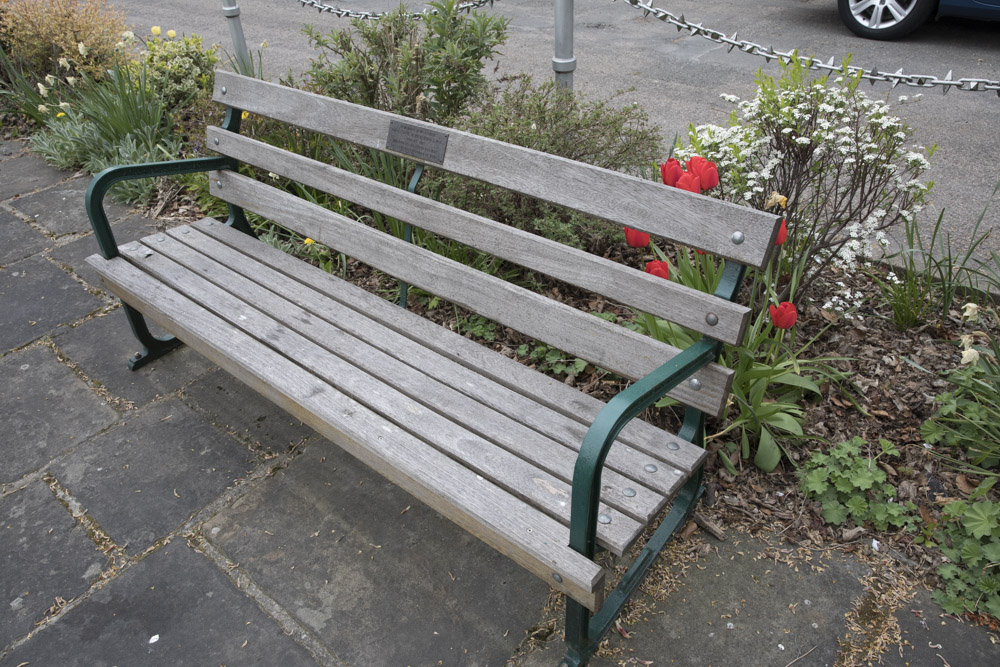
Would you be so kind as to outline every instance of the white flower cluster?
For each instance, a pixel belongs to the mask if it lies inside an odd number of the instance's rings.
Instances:
[[[853,292],[842,280],[835,283],[837,289],[834,293],[823,305],[821,309],[841,314],[846,319],[855,319],[854,313],[863,305],[866,297],[861,291]]]

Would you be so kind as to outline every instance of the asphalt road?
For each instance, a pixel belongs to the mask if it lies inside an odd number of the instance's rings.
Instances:
[[[778,65],[681,32],[623,3],[606,0],[577,0],[575,15],[575,87],[591,96],[606,97],[618,89],[633,88],[622,100],[640,102],[667,137],[686,132],[689,123],[724,123],[731,106],[718,97],[723,93],[752,97],[756,70],[777,73]],[[794,49],[826,59],[853,54],[853,65],[943,77],[952,69],[954,78],[970,77],[1000,80],[1000,25],[953,19],[931,23],[905,40],[889,43],[864,40],[853,35],[839,21],[835,0],[660,0],[654,4],[693,21],[783,51]],[[945,96],[938,90],[863,84],[869,95],[894,101],[904,94],[912,99],[897,111],[915,130],[917,143],[938,145],[927,179],[935,182],[931,206],[924,213],[923,222],[930,226],[941,211],[958,249],[966,243],[1000,176],[1000,97],[994,92],[966,92],[953,89]],[[239,0],[244,31],[252,47],[266,40],[269,46],[264,53],[265,73],[271,78],[305,68],[311,53],[300,28],[307,22],[327,30],[347,25],[349,21],[302,7],[296,0]],[[554,12],[551,0],[497,0],[491,11],[510,17],[510,37],[498,61],[500,73],[528,72],[538,77],[551,77]],[[138,34],[155,25],[201,35],[232,50],[220,0],[131,0],[123,5]],[[342,8],[379,11],[397,6],[389,0],[342,0]],[[1000,227],[1000,199],[998,195],[984,217],[982,230]],[[999,229],[984,247],[1000,251]]]

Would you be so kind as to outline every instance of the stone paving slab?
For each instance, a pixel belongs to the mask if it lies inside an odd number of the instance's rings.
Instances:
[[[308,439],[320,438],[319,434],[223,370],[217,369],[183,389],[182,400],[203,412],[218,426],[259,447],[276,453],[284,451],[292,444]]]
[[[92,233],[53,249],[49,252],[49,256],[60,264],[68,267],[79,277],[92,286],[101,288],[102,284],[98,273],[85,261],[87,257],[99,252],[98,244]],[[127,216],[119,222],[112,224],[112,231],[115,237],[115,241],[120,245],[150,235],[158,230],[158,224],[155,220],[136,214]]]
[[[277,602],[306,625],[336,655],[351,665],[504,665],[530,626],[538,619],[549,589],[543,582],[380,477],[330,443],[314,443],[281,474],[266,481],[206,524],[203,532]]]
[[[46,248],[50,243],[46,237],[26,223],[6,211],[0,210],[0,238],[3,242],[0,246],[0,266],[21,260]]]
[[[872,568],[855,558],[831,551],[813,552],[810,561],[793,562],[792,566],[760,555],[767,543],[733,534],[726,542],[709,541],[715,551],[686,568],[678,587],[662,602],[644,598],[654,609],[639,622],[622,626],[631,636],[627,639],[611,631],[609,648],[620,652],[616,659],[593,659],[589,667],[611,667],[629,659],[651,661],[656,665],[673,665],[694,667],[744,665],[786,665],[806,654],[795,665],[830,666],[838,663],[838,639],[846,635],[845,616],[865,589],[860,579],[870,574]],[[942,616],[942,611],[923,590],[894,614],[903,632],[902,638],[909,642],[901,655],[894,645],[882,655],[884,665],[895,667],[934,665],[971,666],[1000,665],[1000,645],[993,645],[985,631]],[[557,664],[565,651],[561,642],[552,641],[544,650],[529,655],[519,667],[540,667]],[[921,610],[928,627],[924,628],[913,610]],[[823,571],[809,568],[817,564]]]
[[[59,268],[40,256],[34,256],[0,269],[0,312],[4,313],[0,321],[0,352],[21,346],[43,336],[61,324],[73,322],[103,307],[103,303]]]
[[[68,511],[57,499],[45,483],[37,482],[0,500],[0,583],[0,651],[15,640],[28,634],[56,602],[57,597],[67,601],[87,591],[106,565],[107,560]]]
[[[175,398],[148,405],[137,413],[128,413],[122,425],[97,436],[83,446],[53,462],[50,471],[68,490],[119,546],[126,546],[130,555],[138,554],[180,526],[187,518],[217,497],[235,480],[247,474],[255,465],[245,447],[208,424],[189,408]]]
[[[19,154],[26,148],[27,144],[24,142],[17,140],[4,140],[0,142],[0,161],[6,160]]]
[[[38,189],[56,184],[70,176],[69,172],[52,167],[46,164],[42,158],[29,154],[23,154],[5,159],[0,163],[0,201],[6,200],[17,195],[26,195]]]
[[[91,180],[88,175],[70,180],[32,195],[27,195],[11,202],[11,206],[20,212],[34,219],[37,224],[57,237],[73,233],[87,233],[93,231],[84,205],[86,192]],[[117,220],[126,214],[130,207],[105,200],[105,211],[110,222]],[[96,242],[92,242],[96,250]]]
[[[10,354],[0,360],[0,435],[0,457],[3,461],[0,484],[10,483],[35,470],[63,451],[78,444],[116,421],[118,414],[95,395],[84,381],[58,360],[50,347],[38,346]]]
[[[13,652],[4,663],[11,665],[78,667],[145,666],[248,665],[295,667],[317,664],[308,653],[280,630],[274,621],[241,592],[211,562],[178,541],[164,547],[127,570],[81,605],[67,613]]]
[[[216,367],[201,355],[186,346],[182,346],[136,371],[129,370],[127,360],[141,347],[133,336],[123,309],[119,308],[106,315],[92,318],[75,327],[63,327],[55,332],[53,339],[58,348],[68,357],[74,361],[86,376],[105,387],[111,394],[140,406],[147,404],[158,396],[170,394]]]

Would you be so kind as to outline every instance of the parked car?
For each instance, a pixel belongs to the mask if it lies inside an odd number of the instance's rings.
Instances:
[[[838,0],[838,12],[849,29],[860,36],[873,39],[889,40],[904,36],[919,27],[933,16],[948,16],[995,21],[1000,21],[1000,0]]]

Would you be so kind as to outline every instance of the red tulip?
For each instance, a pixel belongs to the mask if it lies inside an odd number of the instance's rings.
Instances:
[[[676,187],[680,189],[695,193],[701,193],[701,184],[698,176],[690,171],[681,175],[676,182]]]
[[[677,181],[684,172],[679,161],[673,158],[670,158],[660,166],[661,175],[664,183],[669,186],[674,187]]]
[[[646,272],[652,275],[660,277],[664,279],[669,279],[669,264],[665,261],[655,260],[647,263],[645,268]]]
[[[769,313],[774,326],[780,329],[789,329],[796,323],[797,317],[797,312],[795,306],[790,302],[782,302],[777,306],[769,305]]]
[[[695,174],[699,179],[702,190],[706,191],[716,187],[719,183],[719,178],[717,168],[714,162],[709,161],[700,156],[693,156],[687,162],[687,169],[688,173]]]
[[[784,244],[787,238],[787,231],[786,220],[783,218],[776,238],[775,245],[780,246]]]
[[[650,234],[626,227],[624,230],[627,244],[632,247],[639,248],[644,248],[648,246],[650,242]]]

